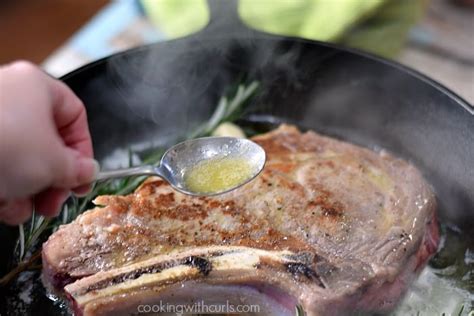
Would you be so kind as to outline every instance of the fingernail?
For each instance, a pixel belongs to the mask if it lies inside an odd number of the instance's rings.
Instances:
[[[78,180],[80,184],[85,184],[92,183],[96,179],[98,175],[100,170],[100,166],[98,162],[94,159],[90,158],[80,158],[79,163],[79,171]]]

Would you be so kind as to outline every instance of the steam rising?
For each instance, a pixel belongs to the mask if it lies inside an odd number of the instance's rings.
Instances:
[[[205,30],[190,37],[152,46],[147,49],[141,49],[134,55],[127,54],[115,56],[109,60],[108,67],[109,79],[128,110],[117,113],[126,119],[131,115],[144,120],[150,121],[159,126],[157,132],[160,138],[166,137],[181,136],[184,131],[190,131],[208,118],[216,104],[219,97],[225,94],[229,88],[242,81],[257,79],[267,88],[276,84],[280,86],[279,95],[286,96],[296,89],[304,89],[304,80],[312,71],[307,72],[299,64],[301,60],[301,44],[281,41],[278,37],[262,46],[260,39],[267,36],[244,27],[235,15],[236,9],[228,6],[236,6],[237,1],[211,1],[212,20]],[[260,104],[260,109],[272,110],[273,104]],[[261,99],[266,99],[266,88]]]

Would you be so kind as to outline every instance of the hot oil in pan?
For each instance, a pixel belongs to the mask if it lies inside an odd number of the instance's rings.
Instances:
[[[468,315],[474,306],[474,241],[473,237],[454,226],[441,223],[441,244],[438,252],[430,261],[428,265],[420,274],[393,315],[395,316],[414,315]],[[443,210],[437,210],[441,213]]]
[[[442,223],[442,240],[438,254],[434,256],[407,294],[397,310],[393,314],[394,316],[405,315],[441,315],[445,313],[449,315],[458,315],[462,308],[462,315],[468,315],[474,305],[474,241],[473,237],[454,226]],[[40,278],[40,270],[23,273],[16,281],[11,283],[7,288],[0,289],[0,315],[38,315],[38,310],[45,315],[70,315],[66,304],[55,296],[47,295]],[[249,136],[267,132],[277,127],[279,122],[271,122],[267,120],[258,122],[240,121],[239,124]],[[441,213],[447,210],[437,210]]]

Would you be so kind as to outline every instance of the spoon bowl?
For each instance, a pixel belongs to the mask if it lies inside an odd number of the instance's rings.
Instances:
[[[201,196],[207,196],[221,194],[231,191],[247,183],[256,177],[264,167],[266,158],[265,152],[262,147],[250,140],[246,139],[230,137],[205,137],[185,141],[170,148],[165,152],[159,164],[155,166],[151,165],[146,165],[132,168],[101,172],[98,176],[96,180],[100,181],[111,178],[142,175],[159,176],[168,182],[174,189],[188,195]],[[193,168],[203,162],[212,161],[222,159],[237,159],[241,161],[245,161],[249,166],[250,171],[246,177],[231,187],[227,187],[221,190],[209,192],[202,192],[191,189],[186,180],[186,174]]]

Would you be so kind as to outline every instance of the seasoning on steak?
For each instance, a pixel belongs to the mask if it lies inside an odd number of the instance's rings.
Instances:
[[[92,315],[137,314],[137,305],[159,303],[192,304],[198,300],[208,304],[259,304],[261,313],[276,315],[294,315],[297,303],[310,315],[334,315],[361,312],[377,313],[391,310],[414,278],[437,248],[439,237],[435,214],[436,202],[430,187],[413,166],[384,152],[376,152],[311,132],[301,133],[293,126],[283,125],[274,131],[253,138],[267,152],[267,163],[262,173],[255,180],[232,192],[214,197],[191,197],[173,191],[169,185],[157,178],[150,178],[132,194],[125,196],[99,196],[94,202],[99,206],[84,213],[73,222],[60,228],[43,246],[43,279],[48,287],[65,293],[77,314]]]

